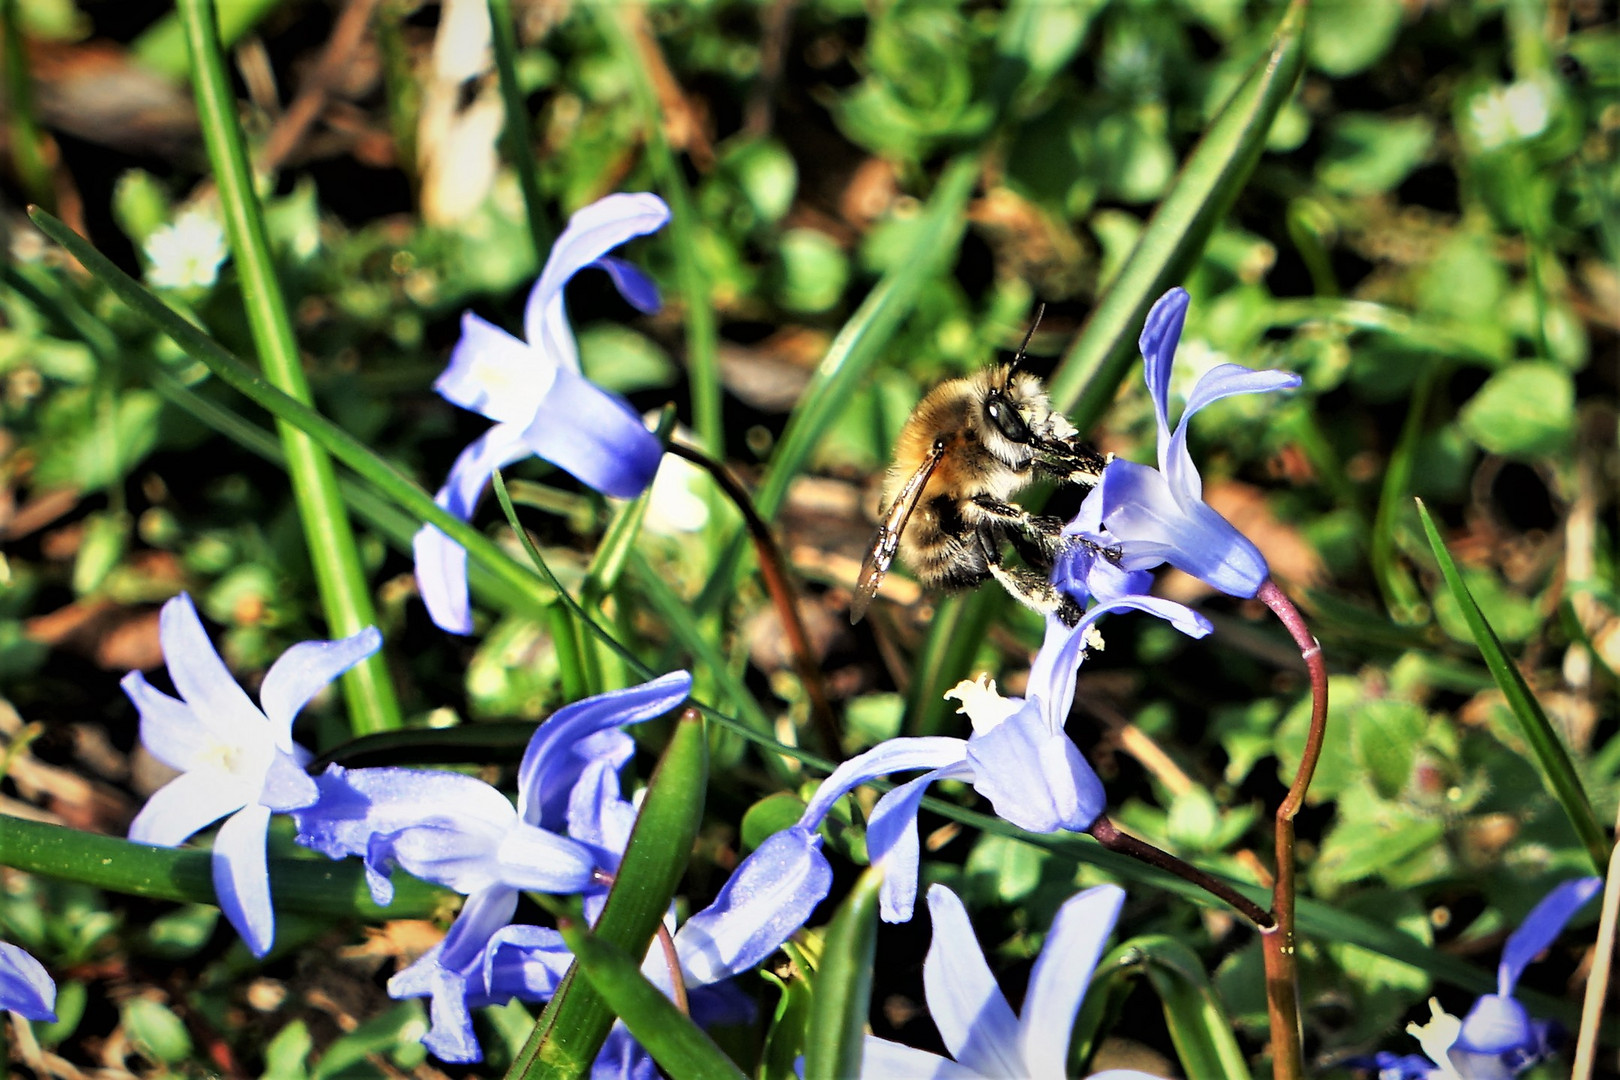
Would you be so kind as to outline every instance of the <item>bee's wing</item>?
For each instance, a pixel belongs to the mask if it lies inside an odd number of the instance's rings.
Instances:
[[[849,610],[851,625],[861,621],[891,564],[907,521],[918,501],[932,473],[944,454],[943,442],[935,444],[923,462],[906,482],[886,512],[863,562]]]

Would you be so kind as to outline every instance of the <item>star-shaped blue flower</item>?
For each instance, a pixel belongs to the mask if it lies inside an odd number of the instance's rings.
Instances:
[[[333,858],[363,856],[374,897],[383,904],[393,897],[388,878],[394,866],[468,896],[446,938],[389,981],[389,993],[396,998],[430,996],[432,1027],[423,1044],[444,1061],[475,1062],[483,1056],[472,1025],[471,1009],[517,998],[546,1001],[572,960],[554,929],[511,925],[521,891],[585,894],[586,915],[595,918],[634,821],[634,807],[620,796],[618,772],[634,753],[634,741],[618,727],[665,715],[688,697],[692,676],[682,670],[628,689],[603,694],[564,707],[537,728],[518,770],[516,808],[500,791],[473,777],[438,770],[330,767],[319,779],[320,801],[297,812],[300,842]]]
[[[909,1080],[1001,1080],[1012,1076],[1034,1080],[1064,1080],[1071,1032],[1092,975],[1120,913],[1125,894],[1117,885],[1100,885],[1070,897],[1059,910],[1033,968],[1021,1016],[1016,1015],[993,978],[963,904],[952,891],[936,883],[926,894],[933,924],[931,946],[923,967],[927,1007],[951,1056],[947,1058],[870,1035],[865,1038],[860,1076],[865,1080],[905,1077]],[[1156,1080],[1151,1075],[1133,1070],[1110,1070],[1092,1075],[1110,1080]]]
[[[1256,546],[1202,499],[1202,480],[1186,446],[1188,420],[1201,409],[1229,396],[1294,388],[1302,382],[1297,374],[1272,370],[1254,370],[1230,363],[1214,366],[1199,379],[1174,430],[1169,425],[1170,376],[1190,299],[1179,286],[1166,293],[1151,309],[1139,342],[1157,424],[1158,469],[1114,458],[1104,470],[1102,481],[1088,496],[1077,519],[1064,531],[1092,542],[1071,548],[1055,572],[1074,589],[1105,599],[1133,586],[1123,575],[1169,563],[1229,595],[1252,598],[1269,576],[1268,565]],[[1110,558],[1098,557],[1099,548],[1110,552]]]
[[[946,696],[959,699],[975,730],[969,739],[938,736],[891,739],[842,764],[821,784],[797,824],[770,837],[737,868],[710,907],[690,918],[676,936],[689,985],[701,985],[737,974],[761,962],[805,922],[830,889],[832,874],[816,831],[839,798],[872,779],[902,771],[927,770],[880,797],[866,829],[872,863],[885,869],[879,909],[884,921],[903,922],[912,917],[918,883],[920,848],[916,822],[921,799],[930,783],[950,778],[968,782],[991,802],[997,815],[1022,828],[1041,833],[1089,828],[1106,806],[1101,782],[1064,730],[1073,700],[1077,670],[1096,620],[1110,611],[1132,608],[1157,615],[1191,636],[1201,637],[1212,629],[1207,620],[1176,602],[1133,594],[1092,607],[1073,628],[1049,618],[1046,638],[1030,670],[1028,698],[1002,698],[989,683],[964,682]]]
[[[577,348],[563,305],[563,288],[578,271],[593,266],[607,271],[624,298],[643,312],[657,311],[660,301],[654,284],[635,267],[606,253],[633,237],[656,231],[669,219],[668,207],[655,194],[612,194],[576,212],[553,248],[526,304],[523,341],[469,312],[463,316],[462,335],[434,388],[446,399],[495,421],[495,425],[459,455],[435,501],[459,518],[468,520],[495,469],[534,454],[569,472],[586,485],[609,496],[629,498],[641,494],[656,474],[663,448],[626,401],[588,381],[581,373]],[[466,634],[473,630],[467,592],[465,550],[432,525],[419,530],[413,543],[419,590],[434,622],[448,632]]]
[[[32,1021],[56,1022],[57,1017],[54,1011],[56,985],[39,961],[18,946],[0,941],[0,1010],[10,1010]]]
[[[292,722],[304,705],[329,682],[381,647],[381,634],[371,626],[342,641],[308,641],[289,648],[267,672],[260,690],[261,709],[248,698],[211,645],[189,596],[182,594],[165,603],[160,615],[160,640],[169,675],[180,696],[178,700],[153,688],[139,671],[129,673],[121,685],[140,713],[140,739],[152,756],[182,773],[151,796],[130,826],[130,840],[174,847],[221,817],[231,815],[216,833],[212,857],[213,884],[222,910],[256,956],[266,955],[273,941],[274,919],[267,868],[266,835],[270,815],[309,805],[318,798],[315,783],[302,769],[312,755],[291,739]]]

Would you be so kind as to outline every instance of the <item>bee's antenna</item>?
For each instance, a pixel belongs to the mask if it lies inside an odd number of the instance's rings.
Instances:
[[[1033,321],[1020,346],[1011,361],[1007,364],[1003,386],[1010,385],[1011,378],[1021,364],[1027,357],[1027,348],[1044,315],[1045,303],[1041,302],[1037,307]]]

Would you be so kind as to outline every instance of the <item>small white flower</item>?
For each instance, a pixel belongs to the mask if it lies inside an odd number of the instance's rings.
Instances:
[[[1550,104],[1547,88],[1537,81],[1520,81],[1505,87],[1497,86],[1475,96],[1470,104],[1469,114],[1477,138],[1483,148],[1494,149],[1516,141],[1532,138],[1545,130],[1550,118]]]
[[[143,249],[149,264],[147,279],[153,286],[171,288],[209,287],[215,283],[220,268],[228,254],[225,234],[219,220],[205,210],[194,208],[180,213],[173,223],[158,228],[149,235]]]
[[[986,674],[981,673],[977,680],[963,680],[943,695],[946,700],[957,700],[960,704],[956,712],[969,717],[974,732],[983,736],[1017,713],[1024,704],[1023,699],[1016,698],[1010,699],[1000,695],[993,680]]]

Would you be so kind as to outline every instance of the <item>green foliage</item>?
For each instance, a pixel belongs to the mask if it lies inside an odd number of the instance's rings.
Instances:
[[[618,4],[492,5],[508,31],[446,109],[465,121],[473,99],[508,102],[506,130],[461,128],[449,170],[430,170],[428,79],[442,4],[378,4],[364,57],[271,177],[211,173],[196,134],[110,151],[41,94],[14,103],[8,174],[26,186],[45,160],[105,259],[44,216],[45,240],[15,213],[0,308],[0,760],[17,759],[2,797],[91,830],[3,819],[0,938],[27,946],[58,976],[60,1022],[32,1028],[42,1044],[86,1069],[119,1025],[144,1069],[188,1075],[219,1067],[196,1033],[212,1027],[247,1075],[303,1080],[418,1068],[424,1009],[367,999],[346,1034],[298,996],[240,1030],[222,1023],[254,976],[218,926],[206,851],[145,849],[115,839],[151,783],[128,779],[134,720],[116,676],[154,661],[151,609],[186,588],[249,689],[289,643],[338,633],[312,556],[331,531],[297,504],[275,417],[301,430],[339,465],[327,496],[358,533],[341,559],[384,632],[404,725],[390,753],[464,767],[512,754],[498,719],[532,724],[580,693],[687,666],[710,713],[707,816],[665,854],[694,867],[637,914],[706,903],[738,858],[793,822],[828,767],[889,737],[967,733],[942,690],[983,670],[1017,691],[1040,628],[991,589],[903,605],[899,565],[867,625],[840,630],[883,468],[912,405],[937,382],[1011,353],[1039,300],[1051,305],[1029,351],[1062,411],[1119,456],[1151,461],[1155,434],[1134,346],[1147,305],[1173,283],[1194,293],[1176,390],[1220,361],[1301,371],[1306,387],[1286,400],[1232,399],[1199,414],[1188,437],[1211,501],[1252,537],[1309,616],[1333,672],[1327,747],[1300,824],[1302,974],[1309,1045],[1325,1059],[1413,1047],[1400,1033],[1430,993],[1489,987],[1498,940],[1553,882],[1602,863],[1615,804],[1614,309],[1620,187],[1611,119],[1620,102],[1620,36],[1609,13],[1574,4],[1566,28],[1522,0],[1313,2],[1309,33],[1272,51],[1284,5],[1270,0],[1011,0],[1007,3],[662,0],[635,23]],[[705,525],[667,530],[660,499],[612,507],[548,466],[510,466],[510,498],[549,582],[489,505],[454,535],[472,551],[477,635],[454,641],[429,629],[411,592],[410,542],[455,454],[483,428],[431,394],[466,309],[515,331],[546,245],[571,211],[611,190],[658,190],[676,210],[672,228],[623,251],[661,287],[665,311],[643,319],[589,272],[568,293],[585,374],[719,445],[784,544],[839,713],[836,737],[814,728],[735,517],[705,478],[692,483]],[[1166,577],[1160,587],[1215,617],[1217,633],[1194,643],[1134,615],[1110,620],[1067,730],[1102,773],[1113,819],[1152,842],[1245,884],[1271,862],[1272,809],[1298,763],[1309,708],[1289,644],[1255,611]],[[1074,1047],[1082,1059],[1112,1033],[1165,1053],[1182,1076],[1260,1071],[1265,1042],[1262,958],[1247,931],[1196,913],[1186,890],[1074,839],[1031,839],[973,816],[990,809],[963,785],[943,785],[921,821],[923,879],[957,886],[1004,965],[1030,957],[1055,907],[1083,881],[1118,879],[1130,890],[1120,945],[1089,996]],[[333,26],[323,4],[217,5],[232,52],[200,116],[213,137],[236,130],[257,165]],[[102,4],[25,0],[14,6],[31,62],[112,40],[142,72],[191,81],[182,19],[154,4],[121,29]],[[371,904],[358,867],[285,856],[271,856],[288,934],[303,913],[334,955],[360,940],[351,923],[446,916],[442,894],[409,881],[386,912]],[[787,1078],[811,1031],[815,930],[792,949],[802,971],[765,972],[763,1045],[727,1046],[743,1069]],[[879,970],[834,957],[876,989],[836,1000],[842,1046],[865,1020],[888,1037],[922,953],[920,923],[901,961],[878,926]],[[824,923],[867,858],[868,789],[838,803],[820,836],[839,875]],[[365,708],[317,699],[295,735],[321,752],[391,711],[368,690]],[[491,1068],[519,1054],[538,1004],[480,1019]],[[238,363],[275,352],[309,381],[302,412]],[[1530,976],[1532,1012],[1576,1025],[1557,983]],[[625,781],[636,787],[671,733],[649,724]],[[60,133],[68,152],[31,157],[15,133]],[[365,993],[411,952],[377,945]],[[415,734],[455,725],[486,757]]]

